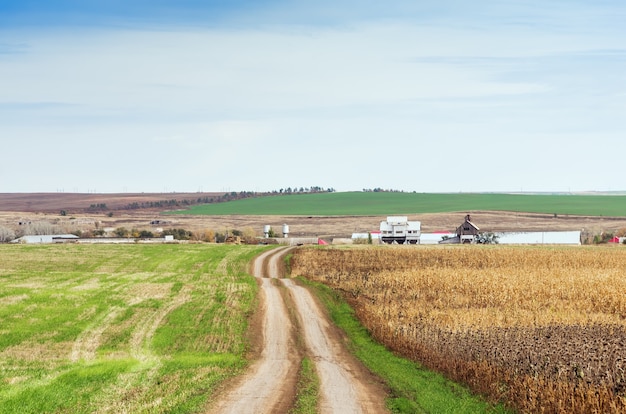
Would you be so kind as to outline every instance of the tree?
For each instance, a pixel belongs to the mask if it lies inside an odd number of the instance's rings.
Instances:
[[[14,231],[8,228],[1,226],[0,227],[0,242],[4,243],[9,241],[14,240],[16,235]]]
[[[175,239],[180,240],[189,240],[193,238],[193,233],[184,229],[165,229],[162,234],[163,236],[168,235],[172,235]]]
[[[28,224],[22,228],[23,235],[53,235],[59,233],[61,233],[61,229],[57,226],[45,221],[39,221],[37,222],[32,222]]]
[[[249,227],[246,227],[242,232],[242,238],[245,242],[246,243],[250,244],[255,243],[256,237],[256,232],[253,228]]]
[[[227,235],[226,233],[216,232],[215,237],[215,242],[218,243],[224,243],[224,242],[226,239]]]
[[[118,237],[128,237],[130,233],[130,231],[124,227],[119,227],[114,230],[114,235]]]
[[[154,235],[151,231],[145,230],[141,230],[139,233],[139,237],[142,238],[153,238],[154,236]]]
[[[499,242],[498,240],[499,236],[493,233],[489,232],[487,233],[480,233],[477,237],[476,242],[479,244],[498,244]]]
[[[595,235],[593,239],[594,244],[604,244],[609,242],[614,237],[614,233],[610,232],[602,232],[598,235]]]

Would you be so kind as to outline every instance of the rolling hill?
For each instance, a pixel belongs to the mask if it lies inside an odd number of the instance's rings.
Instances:
[[[187,210],[174,211],[170,214],[219,215],[289,215],[312,216],[335,216],[400,215],[465,211],[505,211],[568,215],[626,217],[626,196],[592,195],[569,195],[466,193],[443,194],[433,193],[367,192],[339,192],[333,193],[301,194],[257,197],[222,203],[196,205]]]

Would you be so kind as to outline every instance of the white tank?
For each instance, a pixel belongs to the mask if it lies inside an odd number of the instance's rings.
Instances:
[[[289,233],[289,226],[287,224],[283,224],[283,237],[287,238]]]
[[[271,226],[269,225],[265,225],[263,230],[265,238],[267,238],[269,237],[269,233],[271,229]]]

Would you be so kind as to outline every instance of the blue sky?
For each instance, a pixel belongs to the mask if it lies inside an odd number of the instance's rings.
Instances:
[[[268,190],[315,185],[344,191],[378,187],[422,192],[495,191],[626,191],[620,172],[626,147],[626,3],[618,1],[481,1],[478,5],[462,1],[262,1],[0,1],[0,140],[3,156],[0,165],[0,192],[139,192]]]

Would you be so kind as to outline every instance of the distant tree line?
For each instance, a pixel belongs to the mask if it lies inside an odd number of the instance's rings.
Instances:
[[[108,208],[106,204],[107,203],[99,203],[95,204],[91,204],[88,210],[92,211],[107,210]],[[63,210],[62,211],[61,215],[66,215],[62,213],[67,211]]]
[[[145,238],[162,237],[170,235],[176,240],[194,241],[219,243],[223,243],[227,240],[229,236],[235,236],[245,243],[254,244],[258,243],[254,229],[249,228],[244,230],[233,229],[220,232],[209,229],[201,230],[194,232],[181,228],[164,229],[163,231],[156,234],[149,230],[129,229],[122,227],[118,227],[113,232],[114,237],[129,238]]]
[[[171,199],[169,200],[152,201],[140,202],[135,202],[127,204],[123,209],[128,210],[136,209],[153,208],[172,207],[185,206],[189,206],[193,202],[187,199],[181,200]]]
[[[405,192],[403,190],[389,189],[383,189],[378,187],[376,188],[365,188],[361,190],[364,192],[386,192],[401,193]]]
[[[312,186],[310,187],[288,187],[266,192],[255,192],[251,191],[229,192],[220,195],[200,197],[193,199],[183,199],[181,200],[173,199],[157,201],[133,202],[121,208],[127,210],[158,208],[165,208],[186,207],[197,204],[208,204],[226,202],[263,196],[289,195],[294,194],[305,194],[335,192],[335,188],[326,188],[318,186]],[[104,208],[91,206],[90,209],[106,209],[106,204],[102,204]]]
[[[290,188],[292,187],[281,188],[278,190],[274,190],[268,193],[263,193],[263,195],[280,195],[291,194],[314,193],[326,193],[326,192],[330,193],[335,192],[335,188],[325,188],[317,186],[310,187],[296,187]]]

